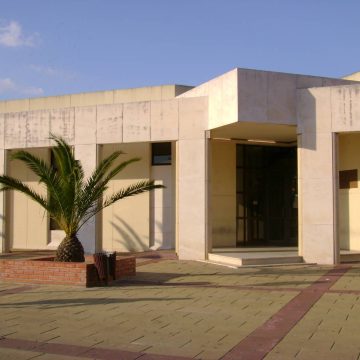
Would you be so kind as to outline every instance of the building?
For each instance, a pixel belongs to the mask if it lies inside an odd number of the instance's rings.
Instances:
[[[196,87],[173,85],[6,101],[0,102],[0,171],[22,179],[35,188],[39,188],[36,177],[15,161],[9,161],[12,151],[25,148],[51,162],[49,132],[62,136],[74,146],[75,155],[83,162],[86,173],[90,173],[100,159],[118,148],[126,152],[122,159],[138,156],[143,160],[132,165],[111,182],[111,192],[139,179],[153,179],[166,185],[166,189],[120,201],[83,227],[79,236],[87,252],[141,250],[164,248],[175,248],[181,259],[207,259],[215,248],[295,247],[306,262],[332,264],[340,262],[340,249],[360,252],[360,223],[357,219],[360,207],[359,171],[360,163],[360,86],[358,74],[339,79],[243,69],[237,68]],[[0,202],[4,212],[0,220],[2,237],[1,250],[20,249],[55,249],[63,236],[39,206],[19,193],[1,194]]]

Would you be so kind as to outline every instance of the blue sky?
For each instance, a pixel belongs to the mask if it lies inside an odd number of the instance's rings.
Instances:
[[[250,68],[335,77],[339,77],[360,70],[360,0],[140,0],[0,0],[0,99],[44,96],[78,92],[166,84],[176,84],[196,85],[236,67]]]

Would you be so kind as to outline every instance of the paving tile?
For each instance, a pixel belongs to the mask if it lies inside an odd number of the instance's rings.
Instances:
[[[127,283],[119,282],[117,286],[85,289],[68,286],[42,286],[27,291],[0,296],[0,335],[13,339],[20,339],[67,346],[78,345],[95,349],[120,350],[137,353],[143,352],[155,355],[181,356],[200,359],[219,359],[243,339],[263,324],[303,290],[329,271],[329,267],[300,265],[259,268],[232,269],[201,262],[166,260],[141,266],[136,277],[127,278]],[[331,356],[346,353],[346,343],[359,343],[356,338],[360,315],[360,296],[337,293],[326,293],[276,347],[268,355],[268,359],[286,359],[298,356],[303,357],[318,346]],[[25,360],[29,353],[44,359],[72,358],[58,355],[25,351],[17,358]],[[346,278],[339,289],[350,289],[358,284],[356,271]],[[347,349],[350,356],[360,351],[355,345]],[[21,350],[3,349],[0,342],[0,360],[2,353]],[[0,289],[11,289],[10,285],[0,283]]]
[[[3,360],[28,360],[32,359],[37,358],[43,354],[40,352],[36,352],[28,351],[13,349],[1,349],[0,347],[0,359]]]
[[[275,359],[281,355],[288,355],[292,348],[296,349],[299,348],[299,352],[295,358],[304,359],[316,358],[323,359],[357,359],[360,351],[359,338],[358,330],[356,330],[356,323],[358,324],[360,320],[360,312],[353,312],[351,317],[346,317],[352,304],[356,299],[357,295],[326,293],[320,299],[304,317],[268,355],[265,359]]]

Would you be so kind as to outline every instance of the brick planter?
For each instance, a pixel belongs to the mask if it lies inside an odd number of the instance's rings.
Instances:
[[[0,281],[24,283],[43,284],[72,285],[91,287],[92,286],[100,286],[104,284],[99,280],[96,269],[93,262],[92,256],[87,256],[85,263],[76,263],[54,262],[54,257],[45,257],[28,260],[12,260],[8,259],[0,260]],[[132,256],[126,257],[118,257],[116,260],[116,279],[127,276],[136,274],[136,259]]]

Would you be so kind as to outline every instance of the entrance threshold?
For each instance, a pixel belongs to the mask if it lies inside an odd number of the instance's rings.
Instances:
[[[345,263],[360,262],[360,251],[349,250],[345,250],[341,249],[340,252],[340,261],[341,263]]]
[[[211,262],[238,267],[245,266],[268,265],[278,265],[303,263],[303,258],[298,255],[298,247],[264,247],[262,248],[215,248],[208,255],[208,260]]]

